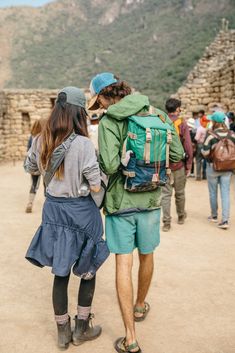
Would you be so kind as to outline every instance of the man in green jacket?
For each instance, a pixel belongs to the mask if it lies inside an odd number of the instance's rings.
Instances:
[[[104,206],[106,229],[106,238],[110,251],[116,254],[116,283],[119,302],[126,331],[126,336],[118,339],[115,343],[116,352],[141,352],[136,338],[134,321],[143,321],[151,307],[145,300],[151,282],[153,271],[153,253],[160,241],[160,206],[161,188],[152,191],[132,193],[124,189],[124,177],[122,173],[121,161],[123,144],[127,136],[128,117],[141,112],[149,112],[150,106],[148,97],[140,94],[132,94],[130,86],[116,77],[111,73],[103,73],[97,75],[91,80],[90,89],[92,97],[88,109],[95,110],[99,108],[104,109],[105,112],[99,124],[99,154],[100,166],[104,173],[109,177],[109,181]],[[139,269],[137,298],[134,305],[133,300],[132,268],[133,260],[133,252],[134,248],[138,248],[140,264]],[[184,152],[177,134],[173,128],[172,135],[172,142],[170,146],[170,161],[175,162],[181,160]],[[172,125],[171,121],[163,111],[155,110],[163,116],[166,122]]]

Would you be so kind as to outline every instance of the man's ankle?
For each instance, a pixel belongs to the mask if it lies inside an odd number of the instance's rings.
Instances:
[[[144,308],[145,307],[145,303],[146,302],[142,301],[137,300],[135,304],[135,307],[143,307]]]

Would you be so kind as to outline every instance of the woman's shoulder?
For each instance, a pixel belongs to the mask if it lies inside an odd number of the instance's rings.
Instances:
[[[82,149],[81,148],[81,147],[86,150],[88,149],[91,150],[89,149],[94,149],[93,143],[91,141],[89,137],[86,137],[84,136],[79,135],[73,140],[72,145],[76,148]]]
[[[80,135],[76,135],[78,136],[73,140],[74,145],[75,143],[80,144],[86,144],[90,142],[90,141],[89,137],[84,136]]]

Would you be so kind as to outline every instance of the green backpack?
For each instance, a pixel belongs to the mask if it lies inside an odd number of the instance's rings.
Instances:
[[[162,115],[159,113],[154,114],[145,113],[128,117],[128,130],[127,137],[123,145],[122,160],[125,160],[127,151],[129,151],[130,157],[127,165],[122,170],[125,177],[125,183],[124,188],[131,192],[139,192],[150,191],[165,185],[170,174],[169,163],[169,156],[170,144],[172,140],[172,134],[173,128],[167,123]]]

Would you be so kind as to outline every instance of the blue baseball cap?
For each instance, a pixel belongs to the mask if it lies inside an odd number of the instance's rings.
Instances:
[[[224,112],[221,111],[217,111],[215,112],[211,115],[209,115],[208,114],[207,119],[218,123],[224,123],[226,118],[226,116]]]
[[[97,100],[99,94],[104,88],[109,86],[113,84],[118,82],[113,73],[108,72],[104,72],[104,73],[97,74],[91,81],[89,89],[90,89],[91,97],[88,107],[89,110],[97,110],[99,107]]]

